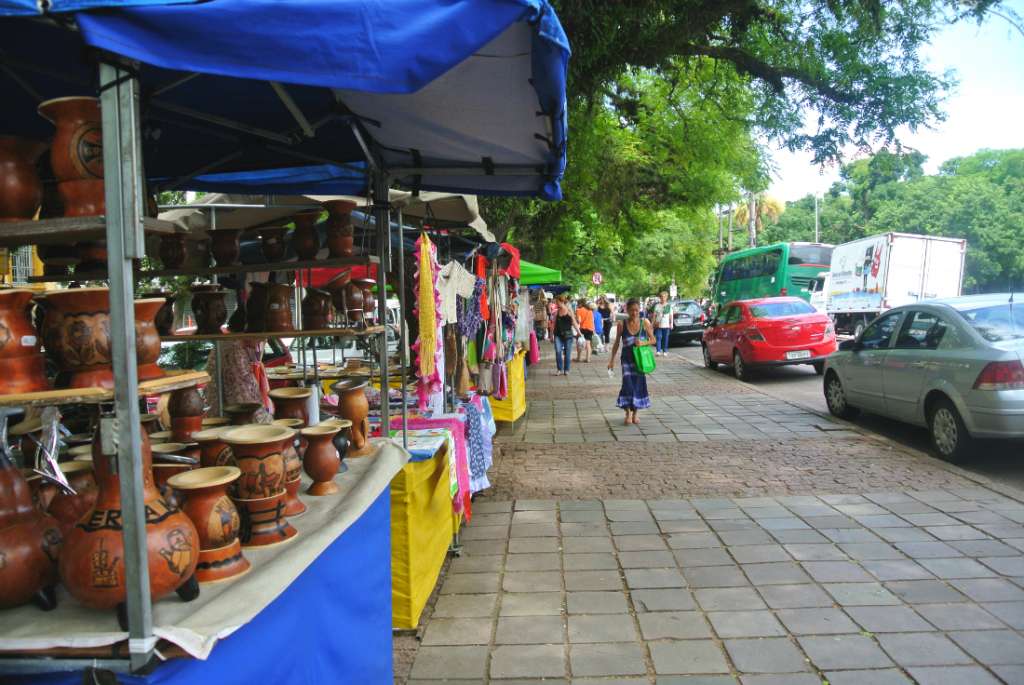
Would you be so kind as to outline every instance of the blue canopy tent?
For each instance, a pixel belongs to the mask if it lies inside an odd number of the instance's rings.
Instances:
[[[382,198],[392,182],[411,189],[560,198],[567,137],[565,78],[570,46],[548,0],[217,0],[178,3],[157,0],[0,0],[0,87],[5,94],[3,133],[42,140],[52,136],[52,127],[35,112],[42,100],[73,95],[99,95],[102,109],[112,341],[116,390],[116,427],[123,508],[129,647],[132,669],[148,664],[155,645],[149,589],[141,475],[131,260],[145,254],[141,220],[144,179],[150,191],[198,188],[298,194],[351,194],[352,178],[338,170],[361,171],[365,162],[375,197]],[[373,207],[377,227],[389,226],[388,204],[380,202]],[[381,260],[387,264],[391,241],[381,240]],[[387,375],[387,345],[381,344],[382,374]],[[155,680],[169,682],[168,669],[157,669]],[[384,292],[386,269],[378,269],[378,288]],[[371,682],[374,678],[358,673],[354,681]]]

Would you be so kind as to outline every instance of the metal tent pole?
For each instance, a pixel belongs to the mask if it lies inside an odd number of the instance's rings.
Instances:
[[[101,444],[105,454],[116,452],[121,495],[130,661],[133,671],[149,663],[156,642],[153,634],[144,503],[133,293],[133,259],[144,257],[145,249],[142,219],[144,207],[138,81],[133,74],[115,65],[100,64],[103,156],[105,175],[106,232],[107,240],[113,373],[115,377],[115,417],[101,420]]]
[[[400,333],[399,354],[401,385],[402,442],[403,448],[408,449],[407,423],[407,370],[406,355],[408,336],[405,317],[406,307],[405,271],[404,228],[402,209],[397,209],[397,218],[399,229],[399,248],[398,259],[399,281],[398,295],[399,303],[399,329]]]
[[[390,264],[390,228],[388,179],[383,170],[378,167],[373,179],[374,213],[377,230],[379,261],[377,272],[378,302],[378,323],[384,326],[384,331],[379,338],[379,350],[381,381],[381,437],[389,436],[390,426],[388,353],[387,326],[387,303],[386,274]]]

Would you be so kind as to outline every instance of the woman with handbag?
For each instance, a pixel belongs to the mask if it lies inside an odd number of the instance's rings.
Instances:
[[[617,324],[617,336],[607,365],[610,372],[614,367],[615,357],[621,343],[622,383],[616,404],[625,411],[625,424],[639,424],[637,410],[649,408],[650,404],[646,381],[646,374],[654,370],[654,355],[650,349],[654,336],[651,322],[640,318],[640,302],[634,298],[627,302],[627,321]]]
[[[563,293],[558,296],[554,328],[554,341],[556,360],[556,371],[554,375],[568,375],[570,370],[571,354],[574,339],[580,334],[580,326],[573,311],[569,305],[567,296]]]

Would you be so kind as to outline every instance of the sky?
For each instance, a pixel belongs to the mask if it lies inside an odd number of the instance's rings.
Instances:
[[[990,16],[980,27],[973,21],[945,28],[922,53],[932,70],[940,73],[951,68],[959,82],[945,103],[946,121],[936,124],[933,130],[901,131],[902,142],[928,156],[925,166],[926,173],[935,173],[941,163],[952,157],[969,155],[980,148],[1024,148],[1024,36],[1002,19]],[[777,170],[768,194],[787,201],[795,200],[811,193],[823,193],[839,178],[836,167],[820,168],[812,163],[810,153],[792,153],[776,148],[770,153]],[[1016,0],[1006,4],[1024,16],[1024,0]]]

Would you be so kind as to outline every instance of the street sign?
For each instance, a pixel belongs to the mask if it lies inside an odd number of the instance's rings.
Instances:
[[[592,276],[592,283],[595,285],[600,285],[603,281],[603,275],[599,272],[594,272]]]
[[[669,290],[669,294],[672,299],[673,297],[673,299],[677,297],[677,287],[674,281],[673,281],[670,286]]]

